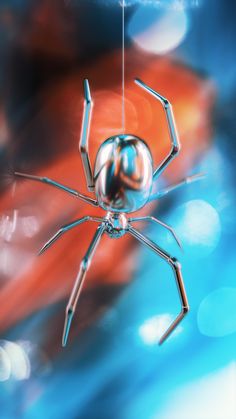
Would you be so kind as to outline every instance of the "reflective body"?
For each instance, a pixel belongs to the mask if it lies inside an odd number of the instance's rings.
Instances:
[[[146,85],[140,80],[136,79],[135,82],[160,102],[165,112],[171,143],[170,151],[157,168],[153,171],[153,163],[150,151],[145,142],[136,136],[127,134],[118,134],[104,141],[100,147],[97,154],[94,172],[91,165],[88,148],[89,129],[92,112],[92,100],[88,80],[84,79],[84,112],[79,149],[81,156],[88,190],[95,193],[97,199],[83,194],[54,180],[44,177],[15,172],[17,176],[44,183],[67,193],[91,205],[102,208],[108,212],[104,217],[87,215],[61,227],[45,244],[39,252],[40,255],[45,251],[65,233],[75,227],[87,222],[99,223],[93,238],[81,262],[79,271],[67,305],[62,343],[65,347],[71,323],[84,282],[94,254],[103,235],[107,234],[110,238],[119,238],[126,234],[130,235],[154,252],[168,263],[173,271],[180,299],[181,309],[178,315],[160,339],[160,343],[164,342],[182,320],[187,313],[189,308],[180,266],[179,262],[147,237],[133,227],[134,223],[142,221],[157,223],[169,231],[180,247],[180,243],[173,229],[166,224],[152,216],[129,218],[126,214],[138,210],[151,200],[160,198],[184,184],[200,179],[202,175],[188,177],[180,182],[156,193],[151,195],[152,184],[178,154],[180,150],[180,145],[171,106],[168,100]]]
[[[153,165],[151,153],[144,141],[137,137],[132,135],[117,135],[110,138],[103,142],[98,151],[95,166],[94,178],[95,180],[95,192],[99,204],[104,210],[122,213],[128,213],[136,211],[145,205],[149,198],[151,191],[153,179]]]
[[[128,228],[128,219],[127,219],[125,214],[124,213],[120,213],[108,212],[104,220],[104,222],[106,229],[106,233],[112,238],[119,238],[123,236],[127,232]]]

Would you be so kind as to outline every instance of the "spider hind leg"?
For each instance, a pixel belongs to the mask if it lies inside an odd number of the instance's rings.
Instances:
[[[181,310],[176,318],[170,325],[166,331],[162,336],[159,342],[160,345],[165,341],[176,328],[188,312],[189,311],[189,307],[186,293],[182,276],[180,263],[176,259],[172,257],[164,250],[157,246],[154,242],[134,228],[129,224],[129,230],[130,234],[143,244],[145,245],[153,251],[168,263],[171,267],[174,273],[174,274],[181,303]]]
[[[106,228],[105,223],[101,223],[97,229],[95,234],[85,255],[81,262],[80,267],[74,286],[72,290],[66,310],[65,320],[62,341],[62,346],[66,346],[67,341],[71,324],[76,308],[77,304],[87,272],[91,263],[92,258],[98,245],[103,234]]]

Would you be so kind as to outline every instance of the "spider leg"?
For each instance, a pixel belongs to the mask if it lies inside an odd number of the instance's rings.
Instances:
[[[72,290],[68,304],[66,310],[65,321],[62,342],[62,346],[66,346],[67,341],[71,323],[74,314],[76,309],[77,304],[83,284],[93,256],[95,251],[106,228],[105,224],[102,223],[97,229],[95,234],[87,251],[84,257],[81,262],[79,272],[76,279],[74,286]]]
[[[148,201],[149,202],[161,198],[171,192],[187,184],[193,183],[193,182],[201,180],[205,178],[205,173],[200,173],[189,176],[183,179],[179,182],[169,186],[162,190],[156,193],[151,195]]]
[[[90,123],[92,112],[92,108],[93,104],[90,91],[89,83],[88,79],[84,79],[84,109],[81,134],[79,146],[79,150],[81,154],[82,162],[85,175],[86,179],[87,187],[89,191],[94,191],[94,181],[91,166],[90,160],[88,152],[88,140],[90,128]]]
[[[38,254],[39,255],[41,255],[43,253],[57,240],[66,232],[75,227],[87,221],[92,221],[101,222],[103,219],[99,217],[97,217],[85,216],[85,217],[78,219],[72,222],[61,227],[56,233],[56,234],[51,237],[44,245],[40,250]]]
[[[187,313],[189,311],[189,307],[181,271],[181,266],[179,262],[175,258],[171,257],[168,253],[163,250],[152,241],[130,225],[129,224],[128,230],[137,240],[148,247],[152,250],[162,258],[170,265],[173,270],[180,298],[181,304],[181,310],[179,314],[176,318],[171,324],[166,331],[162,336],[158,344],[161,344],[165,341],[178,325]]]
[[[154,172],[153,176],[155,180],[166,168],[173,159],[177,156],[179,152],[181,147],[177,131],[173,112],[172,107],[169,101],[144,83],[144,82],[139,79],[135,79],[135,83],[151,94],[160,101],[164,109],[166,116],[172,146],[170,151],[166,158],[163,161],[157,168]]]
[[[129,222],[133,222],[144,221],[149,221],[154,222],[159,224],[170,231],[170,232],[176,241],[179,247],[180,247],[183,251],[181,243],[176,234],[174,230],[171,226],[168,225],[156,218],[152,216],[148,216],[144,217],[141,217],[129,218]]]
[[[79,199],[83,200],[85,202],[94,206],[98,206],[98,202],[95,200],[85,195],[78,192],[78,191],[68,187],[53,180],[46,177],[37,176],[23,173],[15,171],[14,173],[16,176],[44,183],[64,191],[74,196]]]

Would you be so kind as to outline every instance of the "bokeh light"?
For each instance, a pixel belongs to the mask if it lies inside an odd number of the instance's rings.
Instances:
[[[168,328],[174,319],[174,316],[171,315],[167,313],[166,314],[158,315],[148,319],[139,327],[139,335],[143,342],[147,345],[157,345],[161,337]],[[177,335],[183,330],[183,326],[179,325],[175,331],[173,333],[170,338],[171,339],[175,337]]]
[[[197,320],[199,329],[201,333],[207,336],[212,337],[223,337],[236,332],[236,288],[228,287],[222,287],[213,291],[206,296],[201,303],[199,307]]]
[[[1,342],[1,347],[4,351],[9,359],[10,365],[11,377],[15,379],[16,380],[25,380],[29,378],[31,369],[30,366],[30,361],[27,354],[26,353],[20,344],[15,342],[5,340]]]
[[[187,14],[184,9],[174,9],[160,10],[153,7],[144,6],[137,9],[129,22],[128,31],[129,36],[131,37],[137,46],[147,51],[159,54],[164,54],[176,48],[184,39],[189,28],[189,22]]]
[[[8,355],[6,351],[0,345],[0,382],[3,381],[1,382],[8,380],[10,376],[11,372],[11,363]]]
[[[192,200],[181,205],[176,209],[171,217],[172,224],[175,226],[175,229],[182,242],[184,250],[186,248],[186,254],[190,254],[198,258],[209,255],[217,246],[219,242],[221,233],[221,222],[218,213],[214,207],[207,202],[202,200]]]
[[[155,419],[209,419],[235,419],[236,405],[235,397],[236,385],[236,363],[233,362],[223,368],[194,381],[189,383],[178,390],[171,395],[171,403],[158,413]]]
[[[125,0],[125,115],[127,131],[143,138],[150,147],[156,166],[171,149],[163,108],[134,84],[134,77],[138,77],[169,99],[172,104],[182,148],[178,156],[162,174],[155,186],[157,191],[190,175],[203,172],[207,175],[203,181],[186,185],[145,206],[137,216],[153,215],[174,228],[183,246],[183,254],[167,229],[147,222],[134,226],[180,262],[191,311],[168,340],[160,347],[157,342],[181,309],[175,278],[168,263],[127,235],[116,241],[106,236],[94,257],[81,296],[72,326],[68,346],[62,349],[61,340],[65,309],[79,266],[96,228],[92,223],[68,233],[45,254],[37,258],[37,251],[60,226],[85,215],[103,215],[103,211],[87,206],[62,192],[38,183],[17,181],[11,176],[14,170],[49,177],[88,194],[77,147],[83,110],[82,79],[89,77],[94,104],[89,143],[92,166],[102,139],[121,131],[122,29],[122,0],[68,0],[60,2],[16,0],[2,2],[0,10],[1,37],[0,46],[0,187],[0,329],[0,417],[4,419],[65,419],[236,419],[236,368],[235,364],[236,326],[235,245],[236,241],[235,144],[235,105],[236,75],[235,68],[236,10],[234,1],[198,0]]]

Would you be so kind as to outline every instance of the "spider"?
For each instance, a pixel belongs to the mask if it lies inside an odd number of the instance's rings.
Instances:
[[[15,171],[16,176],[42,182],[62,190],[96,207],[100,207],[107,212],[105,217],[85,216],[61,227],[45,244],[38,253],[41,254],[66,232],[83,223],[88,221],[99,223],[94,236],[81,262],[79,271],[66,309],[64,329],[62,339],[62,346],[66,345],[71,324],[84,281],[95,251],[104,233],[113,238],[118,238],[126,234],[130,234],[136,239],[154,252],[167,262],[172,268],[180,297],[181,311],[162,336],[159,343],[163,343],[182,320],[189,310],[189,306],[182,276],[180,263],[146,236],[133,226],[137,221],[148,221],[157,223],[169,230],[180,247],[180,243],[173,229],[167,224],[152,216],[130,218],[125,215],[140,209],[152,200],[161,198],[168,193],[184,184],[192,182],[201,178],[203,174],[197,174],[189,177],[152,195],[153,183],[180,152],[180,145],[171,104],[167,99],[149,87],[139,79],[135,79],[136,84],[155,97],[163,106],[167,121],[171,143],[171,150],[158,167],[153,172],[153,160],[149,147],[141,138],[130,134],[118,134],[107,139],[102,143],[97,153],[94,170],[91,166],[88,149],[88,141],[93,102],[92,101],[88,79],[84,79],[84,109],[79,149],[81,156],[88,191],[95,193],[96,199],[90,197],[46,177],[36,176]]]

